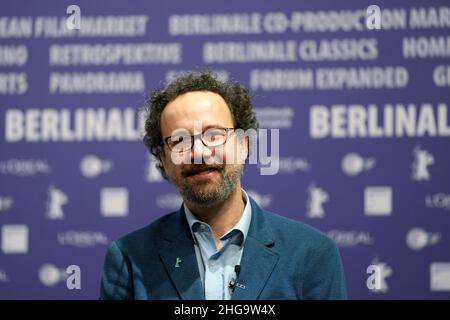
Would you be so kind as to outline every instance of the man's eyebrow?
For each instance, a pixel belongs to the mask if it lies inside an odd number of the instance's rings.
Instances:
[[[218,124],[208,124],[210,125],[203,126],[202,129],[202,133],[210,129],[219,128],[231,128],[235,127],[232,125],[230,126],[226,126]],[[174,130],[174,131],[178,129],[184,129],[191,133],[192,132],[188,129],[183,127],[181,127]],[[164,139],[171,137],[169,136],[165,138]],[[173,134],[173,131],[172,132]]]
[[[230,128],[230,126],[216,124],[212,124],[205,126],[203,128],[202,127],[203,131],[210,129],[217,128]],[[233,125],[231,126],[232,128],[233,126]]]

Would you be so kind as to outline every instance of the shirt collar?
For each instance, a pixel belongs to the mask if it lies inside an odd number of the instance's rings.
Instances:
[[[234,226],[223,235],[221,239],[225,239],[232,231],[236,230],[242,232],[243,236],[243,240],[242,243],[244,243],[246,239],[249,230],[251,219],[252,212],[250,200],[248,195],[244,189],[241,189],[245,203],[244,211],[240,219],[235,226]],[[195,224],[206,224],[197,218],[190,210],[184,202],[183,204],[185,215],[189,225],[191,234],[195,242],[194,229]]]

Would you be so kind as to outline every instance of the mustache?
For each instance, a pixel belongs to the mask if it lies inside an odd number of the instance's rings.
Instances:
[[[211,170],[221,171],[226,167],[222,164],[213,164],[209,165],[201,164],[196,164],[191,166],[190,166],[184,170],[183,171],[183,176],[187,177],[205,171],[213,171]]]

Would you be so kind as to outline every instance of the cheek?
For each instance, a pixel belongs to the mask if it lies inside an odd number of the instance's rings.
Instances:
[[[170,181],[174,182],[175,181],[179,181],[180,179],[181,173],[180,166],[172,165],[174,164],[170,164],[165,166],[165,172]]]
[[[233,138],[233,139],[229,141],[231,142],[226,144],[226,147],[224,151],[225,153],[225,158],[227,163],[230,164],[243,164],[245,161],[247,151],[246,148],[245,142],[240,140],[237,138]]]
[[[171,172],[176,173],[181,171],[181,166],[186,164],[190,164],[191,162],[191,156],[189,152],[182,153],[166,151],[164,155],[163,164],[165,169],[168,174]]]
[[[163,159],[162,158],[162,162],[166,175],[169,177],[173,176],[174,173],[176,169],[176,167],[172,161],[170,153],[168,153],[166,152]]]

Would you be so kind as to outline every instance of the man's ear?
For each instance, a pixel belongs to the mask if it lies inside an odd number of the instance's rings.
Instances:
[[[161,161],[165,155],[164,154],[164,146],[161,146],[161,145],[157,147],[156,152],[158,160],[160,160]]]

